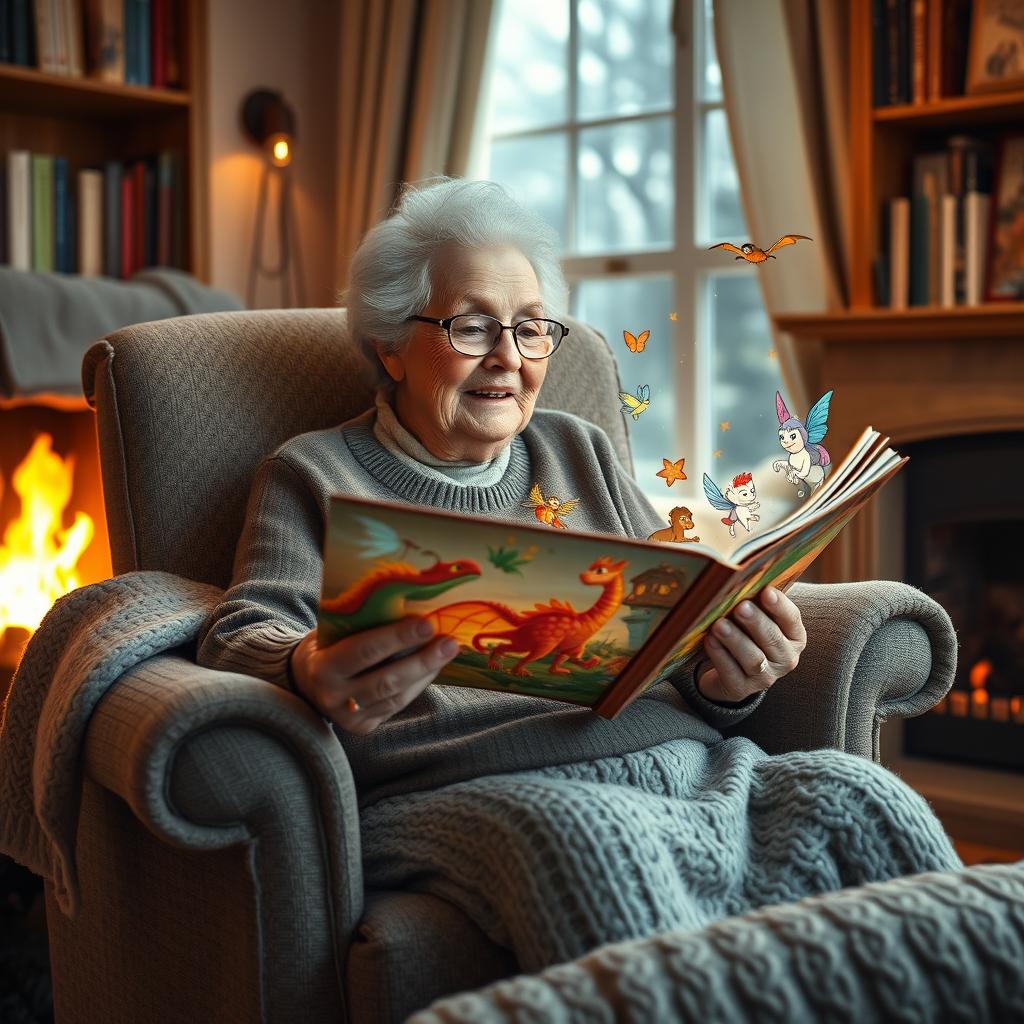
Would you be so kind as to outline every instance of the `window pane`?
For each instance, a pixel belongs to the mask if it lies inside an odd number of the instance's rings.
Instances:
[[[577,74],[578,117],[586,119],[664,110],[672,107],[672,37],[669,25],[671,0],[579,0],[577,11],[579,31]]]
[[[564,123],[568,120],[568,95],[567,80],[569,24],[567,0],[546,0],[541,5],[534,0],[501,0],[494,33],[491,40],[492,52],[488,134],[498,134]]]
[[[554,132],[529,137],[493,141],[488,178],[506,186],[521,204],[537,213],[558,230],[563,249],[566,241],[566,199],[567,137],[564,133]]]
[[[598,252],[667,247],[673,244],[674,195],[672,150],[673,144],[672,119],[666,116],[635,122],[582,130],[579,135],[576,251],[582,254]]]
[[[778,420],[775,410],[775,390],[783,390],[777,359],[772,357],[773,341],[757,278],[753,273],[713,275],[708,278],[713,383],[712,392],[712,448],[721,450],[721,456],[711,459],[716,481],[739,472],[755,470],[781,453],[777,435]],[[755,476],[755,484],[760,487],[767,482]],[[719,424],[729,422],[728,430],[723,430]]]
[[[675,413],[674,366],[671,324],[668,318],[672,294],[671,276],[659,276],[583,280],[574,290],[573,315],[601,331],[608,340],[618,363],[623,388],[634,395],[639,385],[650,387],[650,406],[636,421],[627,416],[627,427],[630,433],[636,479],[649,497],[657,494],[657,486],[665,491],[665,483],[655,475],[673,447]],[[624,329],[637,336],[646,329],[652,332],[641,353],[630,352],[623,339]],[[606,401],[620,404],[616,395],[610,395]]]
[[[703,19],[704,27],[704,66],[703,75],[700,81],[700,94],[699,99],[712,102],[718,102],[722,100],[721,71],[718,64],[714,38],[713,13],[713,0],[704,0],[704,15]]]
[[[719,108],[707,112],[704,117],[704,161],[703,184],[704,195],[700,202],[709,213],[706,223],[706,235],[698,240],[698,244],[709,245],[726,240],[738,245],[748,240],[746,223],[740,204],[738,179],[728,134],[725,112]]]

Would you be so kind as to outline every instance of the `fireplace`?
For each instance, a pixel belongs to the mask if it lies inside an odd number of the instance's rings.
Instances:
[[[53,602],[39,598],[40,588],[56,579],[70,579],[80,586],[109,577],[112,571],[106,529],[93,413],[82,400],[47,403],[45,398],[38,401],[6,401],[0,408],[0,701],[32,630],[25,622],[37,619]],[[25,554],[50,549],[59,565],[51,571],[40,569],[37,558]],[[21,493],[31,481],[28,500]]]
[[[913,756],[995,767],[1024,773],[1024,488],[1024,432],[1006,432],[933,440],[905,446],[911,460],[904,469],[906,579],[936,599],[949,612],[958,636],[957,674],[952,690],[932,711],[904,723],[904,753]]]

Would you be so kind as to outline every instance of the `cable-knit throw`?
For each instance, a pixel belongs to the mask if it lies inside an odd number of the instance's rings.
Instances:
[[[709,746],[692,739],[671,740],[635,753],[544,769],[494,775],[376,802],[360,815],[365,884],[372,888],[428,891],[462,908],[495,942],[513,950],[522,969],[533,971],[573,959],[602,944],[678,929],[699,929],[709,922],[767,905],[910,874],[963,867],[947,836],[925,800],[888,770],[864,758],[831,749],[770,756],[746,737],[733,737]]]
[[[132,572],[75,590],[55,603],[29,641],[11,686],[0,721],[0,850],[53,883],[58,903],[66,913],[73,913],[77,903],[77,881],[73,856],[78,817],[81,753],[88,721],[99,700],[120,675],[149,657],[194,640],[200,625],[221,597],[223,590],[162,571]]]
[[[744,1022],[748,1024],[893,1024],[1007,1024],[1024,1020],[1024,864],[982,865],[955,872],[929,873],[813,897],[713,923],[700,931],[677,931],[602,947],[578,960],[440,1000],[410,1018],[408,1024],[602,1024],[706,1024],[710,1022]]]

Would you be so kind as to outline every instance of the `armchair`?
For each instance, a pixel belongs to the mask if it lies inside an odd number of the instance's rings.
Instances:
[[[97,705],[86,734],[80,822],[76,850],[81,902],[75,917],[66,918],[46,886],[56,1015],[62,1021],[103,1020],[398,1021],[446,994],[474,989],[518,973],[517,963],[453,906],[425,893],[363,891],[357,806],[352,776],[340,745],[321,719],[298,698],[254,677],[197,667],[190,644],[156,656],[125,673]],[[223,588],[228,584],[251,479],[260,460],[290,436],[345,420],[371,405],[372,388],[359,356],[347,345],[343,311],[315,309],[203,314],[126,327],[91,347],[83,363],[84,390],[96,411],[106,509],[115,573],[158,569]],[[928,606],[929,598],[900,583],[797,585],[791,590],[813,635],[829,636],[827,647],[809,647],[798,670],[775,685],[760,708],[737,728],[769,752],[832,747],[878,759],[878,726],[884,717],[919,713],[941,697],[950,679],[955,640],[940,614],[911,619],[905,609]],[[580,414],[606,429],[627,467],[632,468],[626,427],[612,399],[620,383],[605,339],[584,324],[571,321],[573,342],[553,361],[538,403]]]

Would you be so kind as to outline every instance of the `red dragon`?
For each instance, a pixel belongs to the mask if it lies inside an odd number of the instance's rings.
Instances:
[[[583,647],[613,615],[621,605],[625,590],[623,576],[627,561],[613,562],[609,556],[601,556],[578,576],[583,583],[602,587],[603,593],[589,609],[579,612],[568,603],[553,598],[547,603],[538,603],[531,609],[519,612],[497,602],[485,601],[458,602],[427,613],[439,633],[446,633],[482,652],[489,652],[488,667],[501,669],[500,660],[505,654],[518,653],[522,655],[511,671],[515,676],[530,676],[527,665],[550,654],[554,655],[549,671],[557,675],[569,675],[572,671],[562,665],[567,660],[586,669],[595,667],[601,660],[595,657],[583,660]],[[485,639],[499,642],[489,647],[482,645]]]

